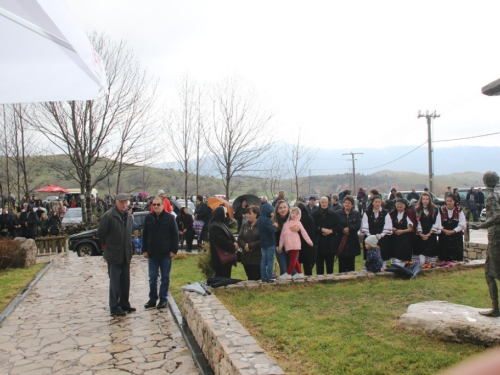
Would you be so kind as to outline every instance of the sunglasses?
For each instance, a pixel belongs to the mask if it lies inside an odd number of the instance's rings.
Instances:
[[[161,204],[153,204],[153,206],[161,206]]]

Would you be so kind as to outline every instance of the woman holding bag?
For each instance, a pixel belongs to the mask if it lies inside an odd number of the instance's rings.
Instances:
[[[337,218],[335,230],[337,233],[337,244],[335,248],[337,249],[337,257],[339,261],[339,273],[354,271],[355,269],[355,257],[361,254],[361,249],[358,234],[358,232],[361,226],[361,220],[360,213],[354,209],[354,198],[350,195],[344,196],[343,205],[343,209],[336,211],[335,214]]]
[[[211,258],[212,266],[216,272],[214,277],[224,277],[231,278],[231,271],[232,267],[236,262],[236,252],[239,248],[238,244],[235,240],[229,229],[225,223],[226,211],[225,207],[221,206],[216,208],[213,213],[208,227]],[[234,254],[235,261],[227,264],[222,264],[218,252]]]

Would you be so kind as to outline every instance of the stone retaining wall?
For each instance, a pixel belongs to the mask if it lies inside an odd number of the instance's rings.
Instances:
[[[254,374],[284,374],[280,367],[271,359],[250,334],[222,304],[214,295],[206,296],[184,291],[182,297],[182,314],[198,344],[208,361],[215,374],[243,374],[247,375]]]
[[[479,259],[486,259],[487,251],[487,244],[477,243],[464,243],[464,259],[472,260]]]

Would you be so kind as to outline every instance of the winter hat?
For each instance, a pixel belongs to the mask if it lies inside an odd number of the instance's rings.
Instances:
[[[375,235],[371,235],[369,236],[365,239],[365,243],[369,245],[373,248],[377,247],[378,241],[381,237],[381,235],[379,234]]]

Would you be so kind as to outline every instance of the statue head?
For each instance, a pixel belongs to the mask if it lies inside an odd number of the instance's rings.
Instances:
[[[496,185],[497,185],[499,181],[499,177],[496,172],[492,171],[487,171],[483,176],[483,181],[486,186],[491,189],[494,189]]]

